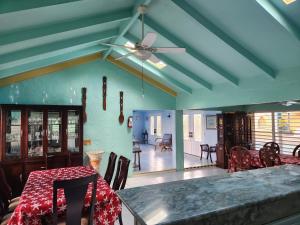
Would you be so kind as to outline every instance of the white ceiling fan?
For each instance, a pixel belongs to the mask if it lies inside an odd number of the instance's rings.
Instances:
[[[300,102],[298,101],[285,101],[280,103],[281,105],[289,107],[290,106],[300,104]]]
[[[102,43],[101,44],[108,46],[115,47],[119,47],[124,48],[130,51],[130,53],[124,55],[118,58],[115,59],[118,60],[129,57],[129,56],[134,55],[140,59],[144,61],[149,60],[154,63],[159,63],[160,59],[156,57],[153,53],[183,53],[185,52],[185,48],[173,47],[154,47],[152,46],[156,40],[157,38],[157,34],[153,32],[151,32],[147,33],[145,37],[144,34],[144,15],[146,12],[147,7],[145,5],[141,5],[137,8],[142,17],[142,34],[141,41],[137,43],[133,46]]]

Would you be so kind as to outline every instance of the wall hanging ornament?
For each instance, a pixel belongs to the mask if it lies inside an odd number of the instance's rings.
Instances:
[[[120,109],[119,122],[121,125],[124,121],[123,106],[123,91],[120,91]]]
[[[86,105],[86,101],[87,89],[88,88],[84,87],[81,89],[82,95],[82,100],[83,116],[83,122],[85,123],[87,120]]]
[[[131,116],[129,116],[127,122],[127,126],[128,128],[132,128],[133,122],[133,117]]]
[[[103,110],[106,111],[106,104],[107,88],[107,77],[104,76],[102,82],[102,88],[103,104]]]

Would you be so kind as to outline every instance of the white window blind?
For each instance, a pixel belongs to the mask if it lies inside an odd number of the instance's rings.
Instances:
[[[294,148],[299,144],[300,144],[300,112],[295,111],[293,112],[275,112],[274,115],[275,130],[274,135],[275,142],[279,144],[282,153],[292,154]]]
[[[202,115],[200,114],[194,114],[194,139],[198,141],[201,141],[202,139]]]
[[[282,153],[288,154],[292,154],[293,149],[300,143],[300,111],[293,111],[291,112],[278,112],[270,113],[272,112],[264,113],[254,113],[254,127],[253,132],[254,144],[256,149],[260,149],[265,143],[273,141],[279,144]]]
[[[253,117],[254,123],[254,129],[252,130],[253,134],[253,136],[252,134],[255,149],[259,150],[266,142],[271,142],[273,139],[272,113],[268,112],[269,113],[254,113]]]

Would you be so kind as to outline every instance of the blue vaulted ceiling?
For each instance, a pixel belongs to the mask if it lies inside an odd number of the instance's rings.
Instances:
[[[148,5],[148,10],[145,20],[145,32],[156,32],[159,36],[154,46],[174,46],[185,47],[187,51],[183,54],[157,54],[168,66],[161,70],[149,64],[144,68],[148,75],[180,92],[190,93],[194,90],[204,88],[214,91],[214,85],[226,83],[238,88],[241,81],[250,78],[266,81],[276,78],[278,72],[291,68],[300,67],[300,10],[300,0],[286,6],[281,0],[258,0],[254,1],[244,0],[228,0],[224,1],[216,0],[138,0],[87,0],[83,1],[71,0],[54,1],[49,0],[41,1],[29,0],[23,5],[16,0],[1,0],[0,5],[0,78],[8,77],[23,72],[101,51],[105,55],[109,54],[116,57],[126,53],[123,49],[110,49],[100,44],[102,42],[123,44],[128,41],[135,42],[141,38],[141,22],[138,18],[136,6],[142,3]],[[135,57],[122,60],[127,64],[140,70],[140,62]]]

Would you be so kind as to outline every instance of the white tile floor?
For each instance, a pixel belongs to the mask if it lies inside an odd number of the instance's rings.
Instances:
[[[166,170],[175,169],[176,167],[176,161],[174,152],[170,151],[161,151],[158,147],[156,151],[155,152],[155,147],[152,145],[140,145],[140,147],[142,151],[140,154],[141,159],[141,171],[139,171],[137,167],[136,169],[135,167],[134,172],[143,172],[141,173],[149,172],[153,172]],[[184,164],[185,168],[203,166],[211,165],[215,164],[216,158],[216,157],[215,153],[212,153],[213,164],[210,160],[211,159],[207,160],[206,157],[206,153],[203,153],[203,157],[201,161],[199,157],[187,154],[184,154]]]
[[[144,174],[138,174],[134,175],[127,180],[126,188],[131,188],[135,187],[155,184],[169,182],[179,180],[183,180],[196,178],[224,174],[228,171],[219,168],[213,167],[203,167],[205,168],[197,169],[193,169],[180,172],[172,171],[164,172],[160,172]],[[132,225],[134,224],[134,220],[132,215],[131,214],[123,204],[123,209],[122,213],[123,223],[125,225]],[[119,222],[114,223],[117,225],[118,223]]]

